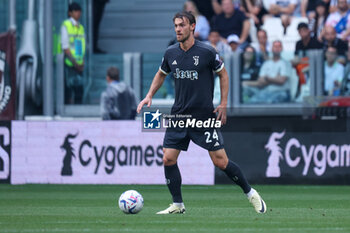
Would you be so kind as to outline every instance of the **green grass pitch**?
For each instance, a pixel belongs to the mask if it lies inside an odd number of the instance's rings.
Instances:
[[[229,185],[203,186],[183,186],[183,195],[186,207],[186,215],[158,215],[154,213],[167,207],[170,202],[170,196],[166,186],[126,185],[25,185],[15,186],[0,184],[0,232],[133,232],[137,233],[148,232],[152,233],[161,232],[206,232],[210,233],[225,232],[344,232],[350,232],[350,186],[255,186],[267,203],[268,211],[265,215],[257,214],[237,186]],[[145,201],[143,210],[139,214],[133,215],[126,215],[119,210],[117,203],[120,194],[127,189],[137,189],[143,196]]]

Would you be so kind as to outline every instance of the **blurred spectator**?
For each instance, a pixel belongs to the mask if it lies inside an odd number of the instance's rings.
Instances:
[[[223,11],[221,4],[221,1],[215,0],[211,0],[212,8],[213,10],[215,15],[220,15]]]
[[[284,34],[286,34],[287,28],[290,25],[291,21],[291,16],[301,17],[301,13],[300,4],[299,0],[270,0],[269,10],[270,17],[272,16],[276,17],[280,17],[282,22],[282,26],[284,27]],[[266,17],[264,18],[269,17],[269,16],[264,16]]]
[[[296,44],[295,52],[295,56],[293,60],[292,59],[292,64],[295,66],[296,72],[299,78],[299,84],[304,84],[308,81],[306,75],[309,69],[309,59],[307,56],[307,50],[314,49],[322,49],[323,47],[322,43],[319,42],[316,38],[312,37],[311,38],[311,33],[306,23],[302,22],[301,24],[300,22],[297,28],[301,38]]]
[[[230,46],[223,41],[221,40],[220,35],[218,31],[214,29],[212,29],[210,33],[208,38],[209,40],[210,41],[206,42],[216,49],[220,56],[222,56],[226,53],[231,52],[231,50]]]
[[[207,20],[210,20],[214,15],[215,14],[213,10],[212,4],[212,0],[193,0],[193,1],[196,5],[199,12],[201,12],[202,15],[206,17]]]
[[[281,58],[282,46],[282,42],[277,40],[273,42],[272,48],[272,52],[273,56],[271,60],[265,61],[262,66],[259,73],[259,78],[255,81],[242,81],[243,89],[243,101],[249,103],[277,103],[286,102],[290,101],[290,88],[289,84],[290,70],[290,64],[286,61]]]
[[[301,0],[301,15],[302,17],[306,17],[310,19],[315,18],[316,11],[315,13],[316,8],[317,0]]]
[[[93,52],[96,53],[105,53],[105,51],[104,51],[99,48],[98,47],[99,29],[100,24],[103,14],[106,3],[110,0],[93,0],[93,42]]]
[[[326,13],[328,16],[329,10],[330,0],[301,0],[301,16],[303,17],[307,17],[309,20],[315,18],[316,14],[316,10],[317,6],[321,4],[324,6],[325,6]]]
[[[336,33],[335,29],[331,26],[325,26],[323,33],[324,37],[323,38],[323,48],[325,52],[329,46],[335,47],[337,50],[338,58],[338,62],[344,65],[346,63],[346,59],[345,54],[348,50],[348,44],[344,41],[336,37]]]
[[[228,35],[227,42],[228,43],[230,47],[232,52],[239,52],[242,50],[239,47],[239,45],[240,41],[238,36],[234,34],[233,34],[229,36]]]
[[[342,82],[341,89],[341,95],[348,96],[350,96],[350,62],[348,62],[347,63],[344,70],[344,78]],[[350,61],[350,51],[347,52],[347,57],[348,61]]]
[[[256,59],[256,54],[255,50],[252,46],[248,45],[245,49],[245,50],[242,57],[243,57],[241,77],[242,80],[257,80],[259,73],[259,67],[257,66]]]
[[[211,27],[219,31],[221,37],[226,39],[229,35],[234,34],[238,35],[240,39],[239,44],[244,47],[247,42],[249,34],[250,24],[249,20],[241,10],[235,9],[233,4],[231,0],[222,0],[222,6],[223,12],[219,15],[213,17]]]
[[[264,61],[269,59],[269,55],[268,54],[270,51],[270,43],[268,43],[267,33],[265,30],[261,29],[259,29],[257,33],[257,35],[258,43],[252,43],[252,45],[254,48],[256,52],[257,62],[258,64],[262,64]]]
[[[120,81],[119,73],[119,69],[115,67],[111,67],[107,70],[107,74],[106,78],[108,85],[105,91],[101,95],[101,103],[100,101],[102,120],[120,120],[135,119],[136,113],[136,99],[133,90],[127,85],[123,82]]]
[[[335,96],[339,96],[340,94],[340,90],[342,81],[344,77],[344,66],[339,63],[336,61],[337,57],[337,51],[335,47],[328,47],[328,48],[325,55],[326,56],[326,60],[324,66],[324,87],[325,95]]]
[[[263,0],[241,0],[241,10],[246,13],[247,16],[252,19],[257,27],[258,29],[263,24],[262,19],[264,15],[268,13],[263,6],[262,1]]]
[[[269,13],[274,16],[278,16],[285,15],[301,17],[300,1],[298,0],[270,0],[269,3]]]
[[[312,37],[311,38],[311,33],[307,24],[303,22],[301,24],[300,22],[297,28],[301,38],[298,42],[297,40],[295,51],[295,55],[301,57],[305,57],[306,55],[306,51],[312,49],[322,49],[323,47],[322,43],[319,42],[316,38]]]
[[[74,2],[69,5],[68,10],[69,19],[67,19],[62,23],[61,30],[61,46],[65,56],[65,71],[64,69],[65,77],[64,81],[65,89],[65,104],[82,104],[83,90],[83,81],[84,59],[86,43],[84,27],[78,22],[81,16],[81,6],[77,3]]]
[[[327,6],[325,2],[321,0],[319,0],[316,5],[315,17],[310,19],[309,22],[309,27],[311,30],[311,36],[317,38],[318,40],[322,40],[321,35],[321,33],[324,27],[328,14]]]
[[[323,0],[328,3],[327,5],[329,9],[329,12],[332,13],[337,11],[338,7],[338,0],[327,0],[329,1]],[[350,4],[350,0],[347,0],[347,4]]]
[[[335,28],[338,37],[344,40],[348,39],[347,38],[350,34],[350,11],[348,11],[348,5],[346,0],[338,0],[337,11],[330,14],[327,19],[326,22],[326,26],[331,26]]]
[[[187,12],[190,12],[195,16],[196,20],[196,25],[194,35],[196,39],[201,40],[207,40],[209,33],[210,29],[209,24],[207,20],[204,16],[200,14],[194,2],[192,1],[186,1],[184,5],[184,9],[183,10]]]

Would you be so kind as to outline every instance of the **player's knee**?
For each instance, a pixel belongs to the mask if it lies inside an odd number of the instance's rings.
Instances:
[[[177,156],[174,156],[172,152],[165,148],[163,148],[163,164],[166,166],[170,166],[176,164],[177,160]]]
[[[165,156],[163,158],[163,164],[166,166],[170,166],[176,164],[176,160],[174,160]]]
[[[219,169],[223,170],[225,169],[227,165],[227,161],[226,161],[223,159],[214,159],[213,162],[214,166],[218,167]]]

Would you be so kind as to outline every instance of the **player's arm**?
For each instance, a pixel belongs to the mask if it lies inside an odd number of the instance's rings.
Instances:
[[[150,88],[146,96],[139,104],[137,108],[137,112],[140,113],[141,109],[146,103],[148,107],[150,107],[152,102],[152,98],[160,87],[161,87],[167,75],[160,70],[158,70],[153,80]]]
[[[227,112],[226,107],[227,109],[227,104],[229,85],[229,80],[227,72],[225,68],[225,66],[223,69],[218,72],[217,73],[220,79],[220,84],[221,100],[220,105],[213,111],[218,113],[217,120],[221,120],[222,124],[225,124],[226,122],[227,116]]]

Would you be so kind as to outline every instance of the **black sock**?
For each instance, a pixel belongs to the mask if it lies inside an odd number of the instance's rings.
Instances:
[[[227,167],[223,170],[229,178],[233,180],[236,184],[240,186],[244,192],[244,193],[248,193],[251,189],[251,187],[246,179],[238,165],[233,162],[229,160]]]
[[[168,166],[164,166],[165,175],[167,184],[168,187],[173,199],[173,202],[177,203],[181,203],[183,202],[182,198],[181,189],[181,185],[182,181],[180,172],[178,167],[176,163],[175,165]]]

